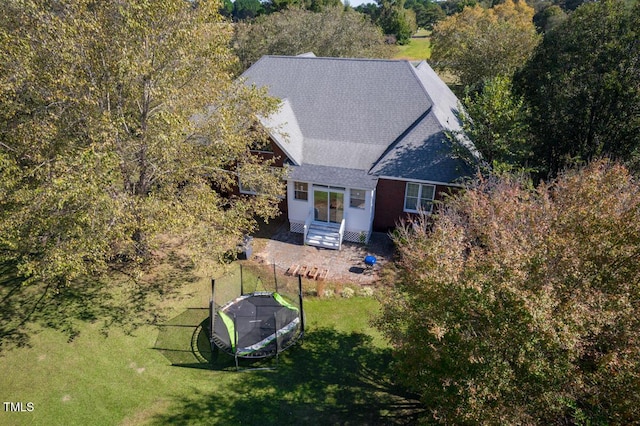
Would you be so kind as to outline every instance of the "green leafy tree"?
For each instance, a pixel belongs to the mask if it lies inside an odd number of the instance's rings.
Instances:
[[[377,3],[368,2],[370,3],[364,3],[357,6],[353,9],[356,11],[366,15],[374,22],[377,17],[379,12]]]
[[[443,10],[446,16],[450,16],[463,11],[467,7],[473,7],[479,4],[479,2],[475,0],[446,0],[440,3]]]
[[[270,13],[281,11],[291,8],[301,8],[317,12],[321,11],[326,8],[343,7],[341,0],[270,0],[266,3],[266,7]]]
[[[378,0],[378,13],[375,21],[383,30],[385,34],[394,36],[397,44],[403,45],[409,43],[411,37],[417,30],[416,16],[413,10],[404,9],[404,0]]]
[[[529,135],[528,126],[528,111],[525,106],[523,98],[513,95],[511,79],[503,76],[499,76],[485,82],[484,86],[478,91],[472,93],[468,92],[462,101],[464,107],[462,116],[463,128],[466,135],[473,141],[474,145],[482,155],[483,159],[496,170],[520,168],[526,165],[530,157],[528,139]]]
[[[445,13],[441,6],[437,3],[429,0],[421,2],[415,0],[410,7],[416,13],[416,23],[418,27],[432,30],[434,25],[441,20],[445,18]],[[409,1],[408,3],[404,6],[409,6]]]
[[[231,18],[233,14],[234,7],[234,3],[229,0],[223,0],[220,9],[220,14],[228,18]]]
[[[532,112],[531,126],[534,136],[532,144],[538,168],[545,173],[553,175],[569,164],[588,160],[594,156],[609,155],[627,162],[636,170],[640,169],[640,48],[638,38],[640,23],[640,3],[630,4],[618,1],[604,1],[582,5],[563,23],[548,33],[525,68],[514,79],[514,89],[524,96]]]
[[[463,11],[439,22],[434,28],[432,36],[432,61],[434,66],[451,71],[458,78],[463,86],[471,86],[500,75],[510,76],[528,60],[540,40],[532,21],[534,10],[523,1],[514,2],[510,0],[504,2],[489,9],[485,9],[479,6],[465,7]]]
[[[4,5],[0,28],[0,266],[9,268],[16,279],[0,287],[2,323],[0,341],[20,337],[20,330],[47,307],[69,328],[72,317],[95,318],[99,299],[109,298],[98,277],[114,268],[136,278],[142,267],[151,263],[164,241],[181,240],[197,258],[199,253],[219,259],[235,248],[242,235],[255,227],[255,216],[274,217],[282,183],[269,167],[248,154],[250,142],[263,140],[255,116],[267,114],[275,108],[275,101],[234,81],[232,70],[238,65],[229,47],[232,29],[220,18],[217,2],[199,2],[196,6],[182,0],[169,0],[158,3],[138,2],[101,2],[70,0],[52,4],[35,1],[10,2]],[[158,285],[144,288],[138,280],[113,292],[136,292],[108,311],[124,319],[128,301],[142,308],[145,292],[158,294],[169,289]],[[256,198],[230,197],[239,174],[249,175],[263,190]],[[39,316],[44,324],[55,324],[53,317]]]
[[[538,30],[544,33],[550,31],[556,27],[565,20],[568,16],[562,9],[559,5],[550,5],[535,13],[533,20]]]
[[[363,14],[339,7],[323,9],[320,13],[297,8],[290,9],[264,16],[252,23],[239,23],[236,27],[234,48],[244,68],[248,67],[262,56],[268,54],[295,55],[311,51],[318,56],[337,57],[387,57],[391,47],[385,44],[383,36],[379,28],[372,24]]]
[[[232,17],[233,15],[234,20],[241,20],[252,19],[266,12],[260,0],[235,0],[233,4]]]
[[[442,207],[430,225],[423,219],[399,229],[395,237],[400,261],[382,298],[383,313],[376,323],[395,346],[396,357],[394,367],[400,381],[422,395],[421,399],[431,413],[431,419],[446,424],[633,424],[640,416],[640,319],[640,186],[625,167],[608,161],[598,161],[581,170],[566,172],[553,182],[533,188],[529,181],[507,176],[482,179]]]

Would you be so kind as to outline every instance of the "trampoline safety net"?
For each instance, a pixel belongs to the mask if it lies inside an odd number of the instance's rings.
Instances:
[[[257,267],[250,268],[239,264],[240,271],[233,271],[212,283],[211,318],[211,342],[221,350],[236,357],[245,358],[263,358],[276,355],[292,345],[303,336],[304,322],[301,289],[299,283],[283,277],[279,279],[275,267],[261,269]],[[224,302],[217,300],[221,297],[226,298]]]

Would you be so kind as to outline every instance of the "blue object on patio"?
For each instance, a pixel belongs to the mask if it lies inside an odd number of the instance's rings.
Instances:
[[[364,262],[368,269],[372,268],[375,265],[377,261],[376,257],[369,255],[364,258]]]

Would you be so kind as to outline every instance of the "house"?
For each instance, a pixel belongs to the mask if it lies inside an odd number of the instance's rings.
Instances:
[[[447,135],[461,130],[458,114],[458,99],[425,61],[415,66],[408,61],[314,57],[313,53],[297,56],[264,56],[241,75],[246,84],[268,88],[269,94],[281,100],[280,111],[261,120],[270,132],[274,153],[282,158],[281,164],[289,168],[285,209],[292,232],[303,233],[306,244],[339,249],[343,241],[367,242],[372,231],[384,231],[395,227],[400,219],[421,210],[430,212],[434,201],[453,188],[460,187],[463,179],[473,173],[473,168],[454,153],[453,144]],[[469,141],[463,141],[463,145],[475,152]]]

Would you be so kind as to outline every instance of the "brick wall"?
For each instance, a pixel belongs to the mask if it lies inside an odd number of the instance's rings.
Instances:
[[[406,186],[406,181],[379,179],[376,190],[375,211],[373,230],[380,232],[386,232],[396,227],[396,226],[401,219],[409,217],[414,214],[404,212],[404,201]],[[440,185],[436,185],[436,200],[442,200],[444,194],[459,190],[457,188]]]

